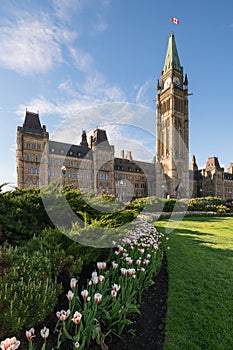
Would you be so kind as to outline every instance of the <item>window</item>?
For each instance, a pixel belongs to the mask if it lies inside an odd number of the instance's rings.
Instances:
[[[27,179],[27,182],[26,182],[28,186],[32,186],[32,180],[31,179]]]
[[[36,149],[36,145],[34,144],[32,144],[32,150],[35,150]]]
[[[105,177],[105,179],[108,180],[108,174],[106,172]]]
[[[49,167],[48,170],[48,176],[50,176],[51,172]]]
[[[99,179],[103,179],[103,174],[101,172],[99,175]]]
[[[31,174],[31,168],[32,167],[28,166],[28,173]]]
[[[77,174],[77,178],[81,179],[83,176],[83,174],[79,172]]]
[[[116,179],[119,178],[119,174],[115,173],[114,176]]]
[[[37,168],[33,168],[32,171],[33,174],[37,174]]]
[[[69,161],[68,164],[69,167],[73,167],[73,161]]]
[[[71,174],[71,178],[74,178],[75,176],[75,174],[72,170]]]
[[[29,161],[33,161],[33,156],[31,155],[29,155]]]
[[[27,143],[26,145],[26,149],[30,149],[30,143]]]
[[[36,158],[36,162],[40,162],[40,156],[37,155]]]
[[[92,179],[92,174],[91,173],[87,173],[86,176],[87,179]]]
[[[37,150],[39,150],[40,152],[41,148],[41,144],[38,144],[37,146]]]
[[[51,174],[54,178],[55,175],[55,171],[56,170],[52,169]]]

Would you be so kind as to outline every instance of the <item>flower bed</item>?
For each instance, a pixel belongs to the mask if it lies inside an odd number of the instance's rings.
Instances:
[[[57,323],[55,329],[57,337],[56,349],[64,349],[64,344],[66,344],[66,349],[88,349],[98,344],[99,348],[107,349],[106,338],[109,334],[121,334],[125,328],[132,326],[131,314],[139,313],[139,307],[143,293],[147,288],[153,284],[152,280],[159,270],[161,265],[162,257],[162,253],[161,244],[163,235],[158,233],[155,228],[146,223],[139,225],[137,229],[130,233],[128,237],[117,243],[113,242],[114,247],[111,258],[106,262],[101,262],[97,263],[96,268],[90,275],[89,279],[86,284],[82,286],[81,290],[77,290],[77,279],[71,279],[70,284],[70,290],[66,292],[66,296],[68,304],[67,309],[56,310]],[[30,329],[27,334],[28,344],[28,350],[34,349],[34,329]],[[50,334],[55,330],[41,327],[44,341],[41,349],[45,350],[47,337]],[[1,349],[6,349],[4,342],[1,342]],[[17,347],[12,346],[11,350],[17,349],[20,344],[16,344]]]

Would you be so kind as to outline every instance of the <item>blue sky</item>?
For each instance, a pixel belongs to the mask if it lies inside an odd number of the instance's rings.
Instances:
[[[0,155],[1,168],[0,175],[0,183],[9,182],[16,184],[15,150],[17,125],[22,125],[26,107],[33,112],[39,111],[42,124],[46,125],[51,137],[57,138],[69,124],[78,138],[83,128],[90,131],[98,125],[105,125],[114,138],[129,140],[149,149],[150,157],[154,154],[153,146],[149,146],[148,138],[153,145],[155,130],[155,87],[163,66],[170,30],[174,32],[180,60],[189,79],[189,91],[194,94],[189,99],[190,131],[190,156],[195,153],[199,167],[203,166],[209,156],[218,156],[221,165],[227,167],[233,159],[232,149],[233,103],[233,0],[210,2],[206,0],[169,0],[165,2],[150,0],[28,0],[22,1],[1,0],[0,15],[0,74],[1,78],[0,91],[0,107],[1,119],[0,138],[1,142]],[[181,20],[179,25],[172,24],[171,15]],[[107,107],[99,118],[100,105]],[[130,123],[131,127],[123,128]],[[128,106],[132,106],[130,114]]]

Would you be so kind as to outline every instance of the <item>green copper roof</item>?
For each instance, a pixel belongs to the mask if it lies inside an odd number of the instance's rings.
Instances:
[[[169,37],[168,45],[167,50],[164,66],[163,70],[163,74],[164,74],[172,68],[172,65],[173,67],[173,68],[179,71],[181,71],[181,67],[179,58],[175,41],[174,34],[171,33]],[[173,65],[172,64],[173,62]]]

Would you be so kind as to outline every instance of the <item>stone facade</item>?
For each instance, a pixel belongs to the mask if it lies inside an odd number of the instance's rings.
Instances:
[[[161,197],[181,198],[211,196],[219,197],[227,200],[233,198],[233,162],[226,171],[219,165],[218,157],[209,157],[205,169],[199,169],[194,156],[189,167],[189,122],[188,101],[189,95],[187,74],[184,75],[173,34],[170,33],[164,65],[160,78],[157,83],[156,106],[156,152],[155,161],[151,163],[134,160],[130,151],[121,151],[120,157],[115,157],[114,145],[109,144],[106,130],[98,128],[94,130],[88,143],[86,132],[83,130],[80,145],[73,145],[50,140],[45,125],[41,126],[39,114],[26,111],[25,119],[23,125],[17,128],[17,149],[16,156],[18,188],[37,187],[47,185],[55,181],[60,181],[64,184],[69,184],[81,189],[85,192],[93,191],[97,193],[103,192],[112,194],[124,201],[147,196],[155,195]]]
[[[119,158],[115,157],[114,146],[109,144],[107,134],[105,130],[99,128],[95,129],[88,144],[86,132],[82,132],[81,142],[78,146],[51,140],[45,126],[41,126],[39,114],[26,111],[25,121],[22,127],[18,127],[17,132],[17,168],[18,188],[37,187],[47,185],[53,182],[59,181],[66,185],[71,185],[85,192],[107,193],[112,194],[125,201],[156,194],[155,184],[156,182],[156,165],[153,163],[149,163],[133,160],[130,150],[126,153],[122,150]]]

